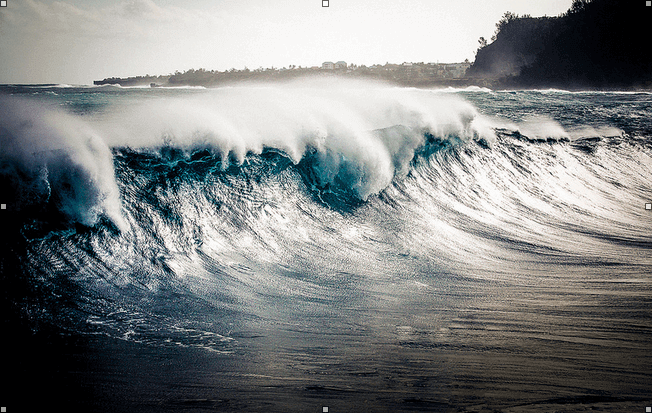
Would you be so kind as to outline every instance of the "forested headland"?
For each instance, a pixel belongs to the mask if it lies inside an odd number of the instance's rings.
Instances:
[[[475,61],[468,71],[467,76],[485,80],[490,79],[493,85],[499,87],[550,87],[575,88],[652,88],[652,56],[649,52],[649,38],[648,29],[652,15],[652,8],[646,7],[644,1],[602,0],[574,0],[570,9],[565,14],[555,17],[542,17],[520,16],[507,12],[497,25],[496,33],[489,44],[481,38]]]

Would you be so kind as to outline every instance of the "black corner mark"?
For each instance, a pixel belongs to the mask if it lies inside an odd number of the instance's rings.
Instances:
[[[329,7],[329,0],[322,0],[322,7]]]

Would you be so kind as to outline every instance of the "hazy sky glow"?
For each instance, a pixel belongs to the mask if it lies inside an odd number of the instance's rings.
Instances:
[[[331,0],[328,8],[321,7],[321,0],[208,0],[129,0],[123,1],[83,0],[8,0],[8,7],[0,9],[0,83],[57,83],[90,84],[94,80],[115,76],[122,77],[149,74],[165,74],[199,67],[218,70],[250,68],[318,65],[327,60],[361,64],[415,62],[454,62],[473,59],[480,35],[490,39],[495,29],[495,24],[506,11],[535,16],[557,15],[569,9],[572,0]]]

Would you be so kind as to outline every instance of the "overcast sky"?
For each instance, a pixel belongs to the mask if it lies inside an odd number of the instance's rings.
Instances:
[[[489,39],[495,30],[495,24],[506,11],[534,16],[557,15],[567,10],[573,0],[329,0],[329,7],[322,7],[322,0],[61,0],[8,0],[8,7],[0,9],[0,83],[54,83],[91,84],[93,80],[116,76],[121,77],[151,74],[167,74],[192,68],[223,70],[234,68],[282,67],[290,65],[313,66],[328,60],[360,64],[416,62],[458,62],[473,59],[480,35]]]

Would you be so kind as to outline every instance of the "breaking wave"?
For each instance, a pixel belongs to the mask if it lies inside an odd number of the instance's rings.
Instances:
[[[103,213],[124,229],[114,170],[112,153],[172,154],[177,158],[190,160],[209,152],[216,169],[226,170],[231,165],[241,166],[249,156],[268,157],[271,152],[298,168],[311,187],[323,195],[332,193],[364,201],[387,187],[396,176],[405,176],[416,157],[457,142],[476,140],[487,144],[495,139],[494,132],[470,104],[455,97],[437,98],[423,94],[353,83],[345,86],[299,85],[284,87],[224,88],[213,94],[148,102],[109,108],[100,118],[91,120],[67,114],[56,108],[38,106],[33,102],[3,97],[2,137],[4,177],[16,209],[56,207],[63,215],[76,222],[92,227]]]
[[[24,311],[38,313],[33,306],[49,308],[41,313],[53,323],[76,331],[100,333],[131,341],[204,347],[227,352],[235,344],[229,327],[215,320],[216,314],[239,311],[251,317],[270,318],[264,296],[315,302],[326,296],[339,300],[329,283],[345,283],[349,273],[373,277],[432,276],[443,272],[503,276],[548,256],[547,265],[564,265],[578,262],[607,265],[645,260],[644,254],[624,256],[618,246],[624,243],[649,249],[649,227],[642,218],[641,205],[652,196],[648,184],[652,153],[648,138],[611,126],[577,124],[565,127],[550,117],[527,115],[518,120],[480,114],[476,106],[455,93],[393,88],[377,84],[312,82],[275,86],[249,86],[200,91],[175,91],[176,95],[132,95],[145,92],[131,91],[86,114],[72,114],[55,105],[5,96],[0,103],[1,185],[17,233],[28,242],[22,265],[54,297],[67,297],[74,305],[51,304],[45,297],[28,302]]]

